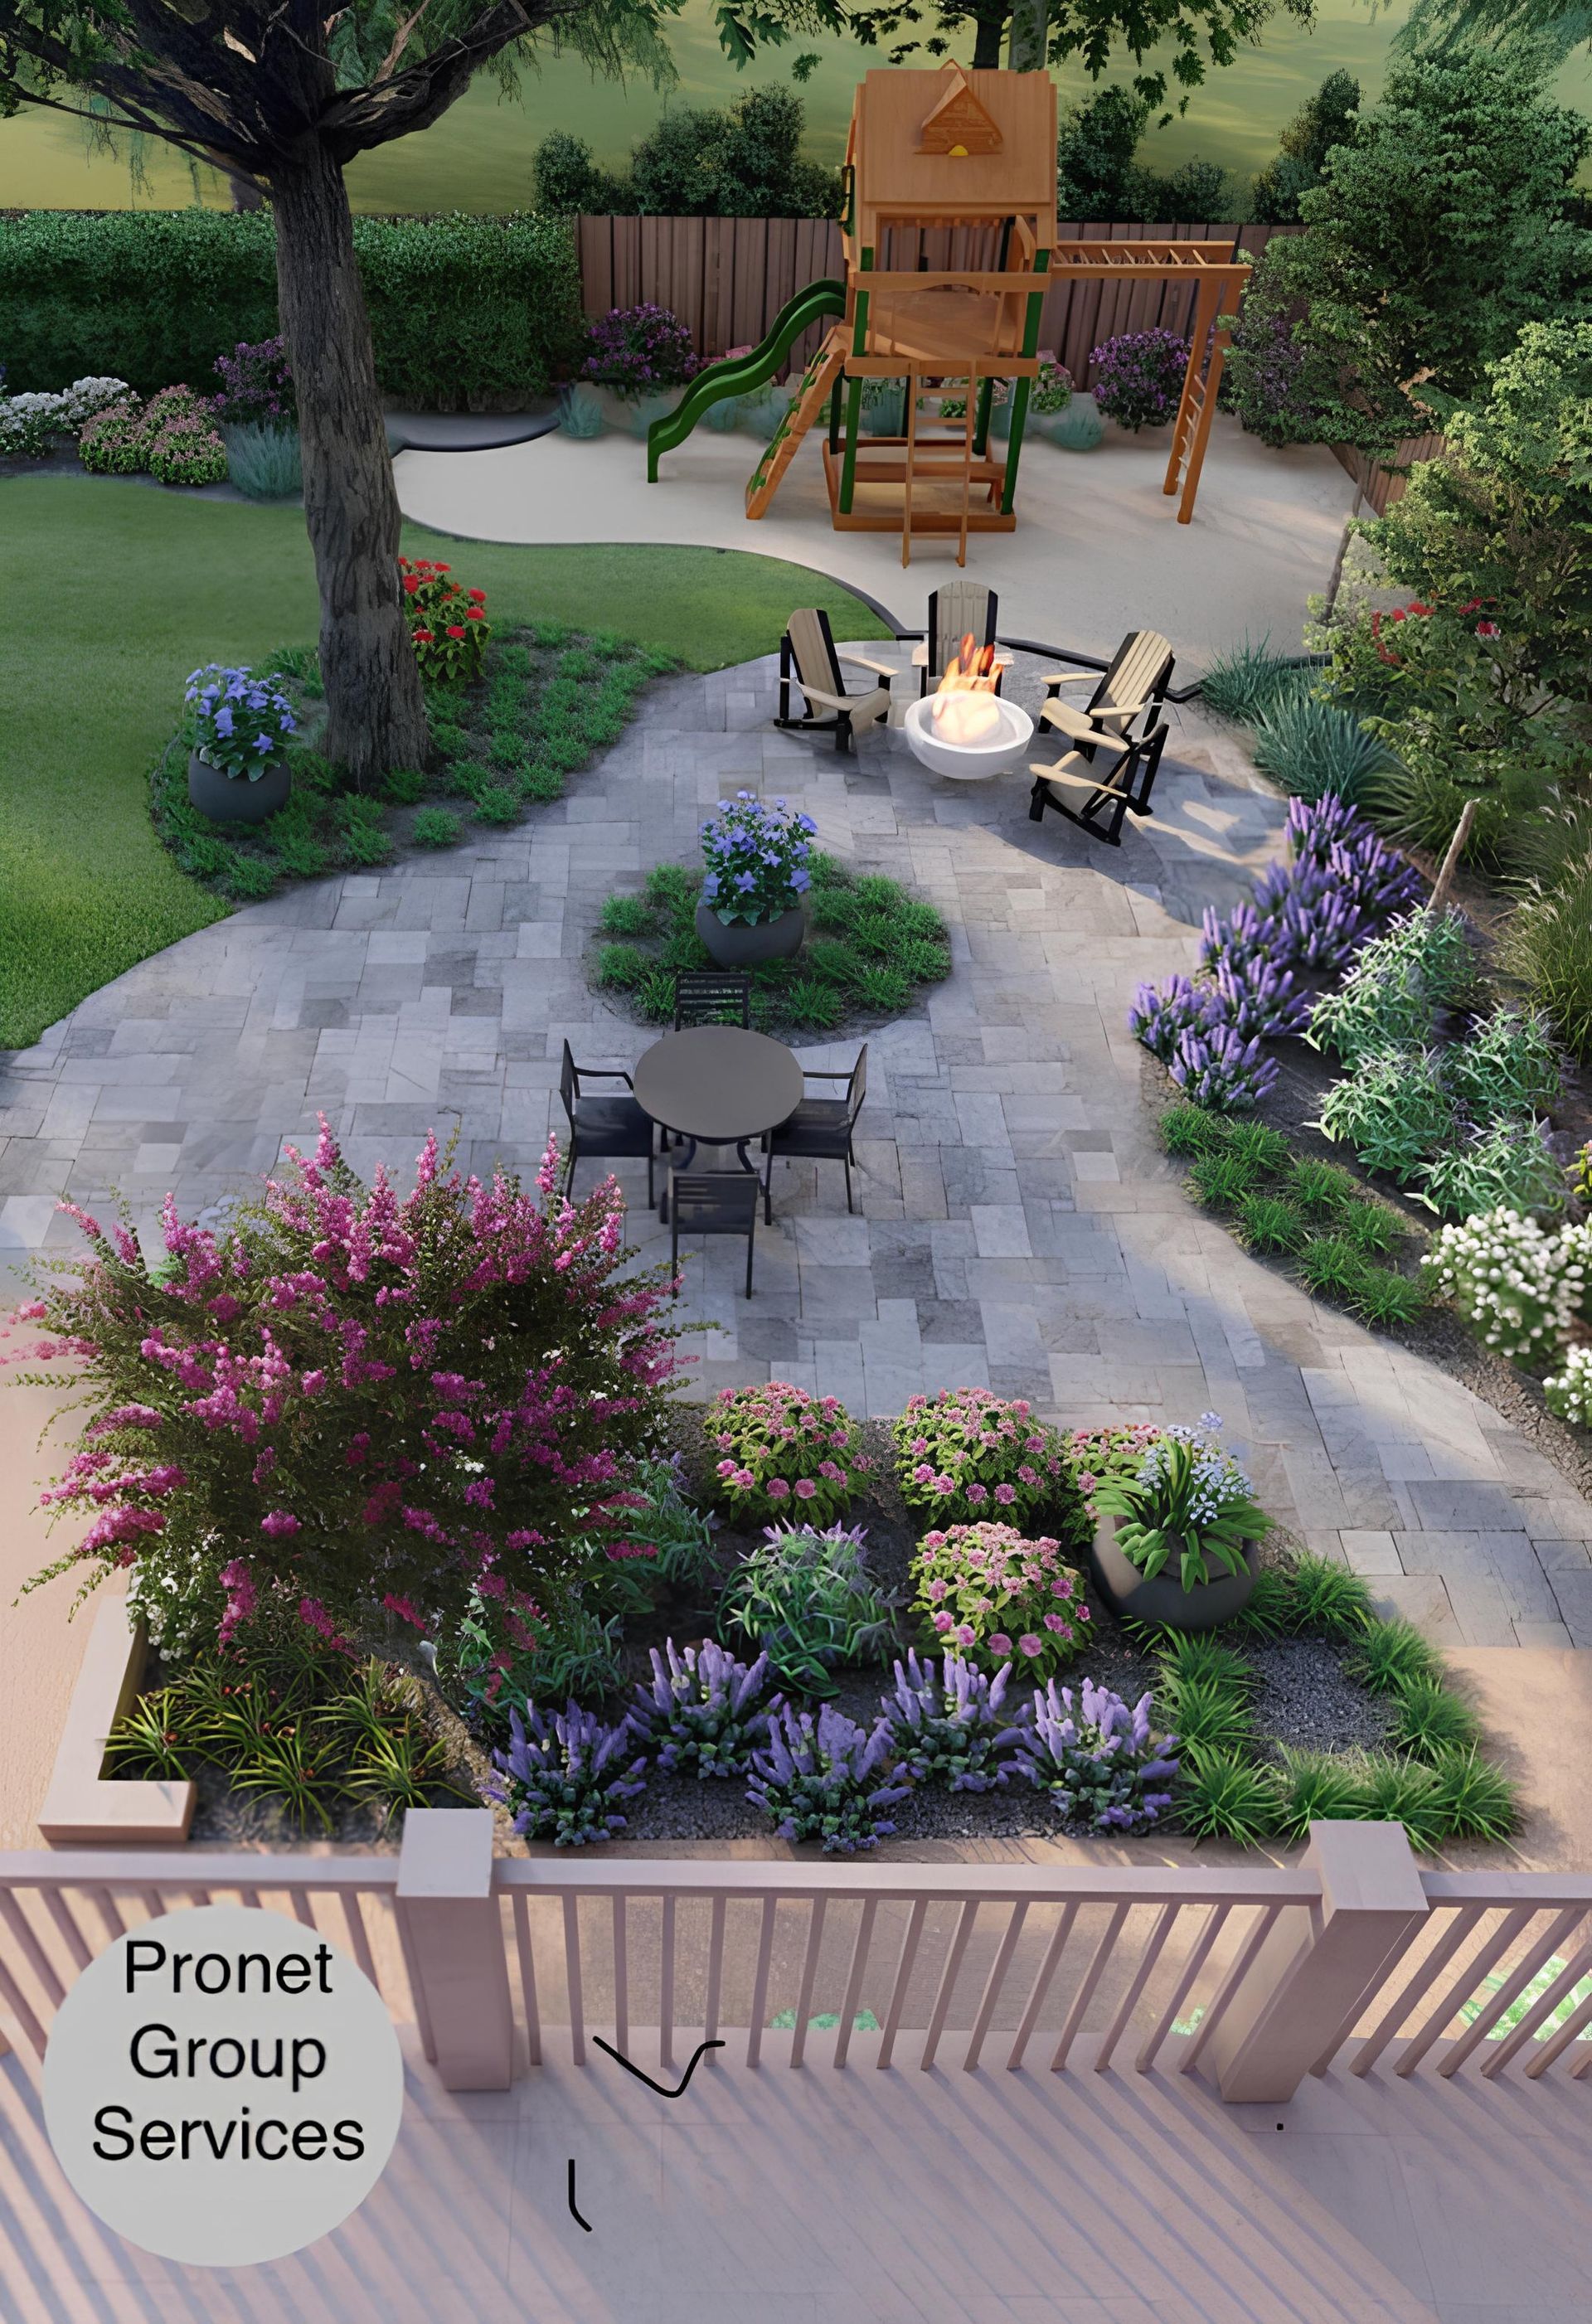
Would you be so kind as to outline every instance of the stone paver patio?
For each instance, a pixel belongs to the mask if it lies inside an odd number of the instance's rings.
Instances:
[[[1179,712],[1150,822],[1109,852],[1054,818],[1030,824],[1025,775],[966,788],[926,778],[894,731],[864,737],[856,759],[772,729],[773,663],[657,685],[623,742],[523,825],[443,854],[300,888],[192,936],[92,996],[33,1048],[0,1062],[0,1260],[77,1240],[55,1197],[103,1204],[117,1185],[146,1223],[170,1187],[187,1213],[217,1204],[328,1115],[355,1167],[406,1164],[428,1128],[457,1126],[467,1166],[533,1167],[557,1108],[558,1054],[566,1034],[581,1063],[630,1065],[652,1038],[588,991],[584,959],[603,895],[664,858],[691,858],[702,813],[740,785],[800,801],[842,860],[911,881],[951,926],[956,966],[921,1012],[871,1034],[870,1097],[860,1130],[859,1216],[847,1217],[838,1167],[776,1169],[776,1227],[758,1235],[756,1297],[739,1297],[740,1245],[698,1245],[686,1272],[702,1388],[773,1375],[836,1394],[861,1411],[895,1413],[913,1392],[966,1383],[1026,1397],[1071,1425],[1117,1416],[1187,1420],[1213,1408],[1250,1457],[1262,1499],[1316,1548],[1346,1559],[1439,1641],[1472,1646],[1592,1646],[1592,1510],[1504,1418],[1428,1362],[1372,1335],[1250,1259],[1188,1202],[1156,1143],[1124,1010],[1136,983],[1192,964],[1202,907],[1233,902],[1279,842],[1284,807],[1220,733]],[[640,1167],[621,1166],[648,1257],[667,1249],[647,1211]],[[851,1041],[803,1049],[807,1065],[851,1061]]]

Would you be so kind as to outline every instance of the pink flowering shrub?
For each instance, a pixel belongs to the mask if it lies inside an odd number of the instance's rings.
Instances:
[[[964,1388],[912,1398],[893,1432],[897,1479],[908,1508],[925,1513],[937,1525],[967,1525],[990,1518],[1020,1527],[1029,1519],[1040,1518],[1068,1548],[1082,1548],[1092,1530],[1067,1450],[1054,1427],[1035,1419],[1026,1402],[1003,1400],[986,1390]]]
[[[716,1452],[719,1503],[738,1522],[778,1521],[819,1528],[838,1517],[862,1486],[872,1463],[860,1452],[860,1432],[844,1407],[833,1397],[820,1399],[781,1381],[722,1390],[705,1416],[705,1440],[710,1454]]]
[[[1026,1537],[1009,1524],[982,1522],[929,1532],[922,1538],[910,1567],[916,1600],[935,1644],[991,1670],[1008,1661],[1038,1681],[1063,1666],[1080,1652],[1090,1634],[1083,1574],[1065,1562],[1061,1543],[1052,1536]]]
[[[118,1566],[207,1572],[223,1644],[256,1614],[285,1609],[327,1638],[402,1622],[425,1632],[456,1621],[475,1594],[498,1601],[520,1646],[617,1557],[651,1552],[628,1538],[635,1465],[650,1449],[676,1361],[667,1269],[624,1275],[623,1204],[612,1178],[574,1208],[557,1193],[560,1165],[551,1142],[533,1189],[510,1176],[462,1179],[430,1135],[419,1157],[414,1191],[400,1199],[380,1168],[369,1189],[347,1168],[324,1120],[319,1144],[216,1232],[182,1222],[167,1198],[164,1263],[152,1276],[132,1231],[73,1211],[90,1245],[87,1259],[45,1266],[45,1294],[23,1313],[49,1334],[33,1353],[78,1355],[87,1415],[66,1471],[41,1498],[60,1518],[87,1524],[74,1546],[28,1586],[80,1567],[86,1591]]]

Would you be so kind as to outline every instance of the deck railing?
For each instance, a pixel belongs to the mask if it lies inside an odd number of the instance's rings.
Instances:
[[[490,1816],[460,1811],[411,1813],[398,1858],[42,1851],[0,1858],[0,2019],[39,2054],[67,1986],[100,1949],[146,1917],[216,1900],[276,1906],[351,1953],[453,2088],[502,2087],[554,2042],[584,2068],[598,2037],[646,2070],[677,2073],[704,2042],[713,2064],[1026,2070],[1205,2070],[1226,2098],[1285,2100],[1309,2071],[1455,2074],[1471,2060],[1488,2083],[1519,2059],[1532,2083],[1569,2052],[1573,2076],[1592,2064],[1592,1877],[1419,1871],[1398,1826],[1321,1824],[1296,1868],[1221,1868],[492,1858]]]

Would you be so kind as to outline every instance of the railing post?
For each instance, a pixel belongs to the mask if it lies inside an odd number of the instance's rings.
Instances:
[[[513,2021],[502,1916],[493,1885],[493,1816],[489,1809],[410,1810],[406,1817],[394,1905],[428,2050],[443,2086],[453,2090],[508,2089],[513,2071]]]
[[[1208,2060],[1223,2101],[1280,2103],[1293,2098],[1304,2076],[1351,2027],[1358,2006],[1376,1987],[1387,1964],[1422,1923],[1430,1909],[1403,1828],[1396,1823],[1328,1821],[1311,1823],[1303,1865],[1320,1875],[1321,1904],[1282,1914],[1210,2039]]]

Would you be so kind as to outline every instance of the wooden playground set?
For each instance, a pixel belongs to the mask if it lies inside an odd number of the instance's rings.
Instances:
[[[796,339],[820,319],[833,318],[747,486],[746,513],[765,514],[806,434],[824,420],[822,451],[833,522],[837,530],[900,531],[904,566],[916,537],[954,538],[959,566],[970,534],[1014,530],[1017,472],[1031,396],[1041,367],[1040,336],[1046,289],[1056,280],[1144,279],[1186,281],[1192,290],[1191,348],[1164,486],[1183,523],[1192,518],[1228,342],[1218,318],[1235,309],[1251,269],[1226,243],[1057,241],[1056,97],[1048,72],[966,69],[952,63],[940,70],[870,70],[856,90],[844,173],[843,281],[819,281],[788,302],[759,347],[705,368],[649,434],[649,478],[715,401],[756,392],[776,377]],[[960,227],[972,263],[939,270],[899,263],[903,243],[943,227]],[[901,434],[866,436],[862,429],[865,382],[898,383],[905,404]]]

